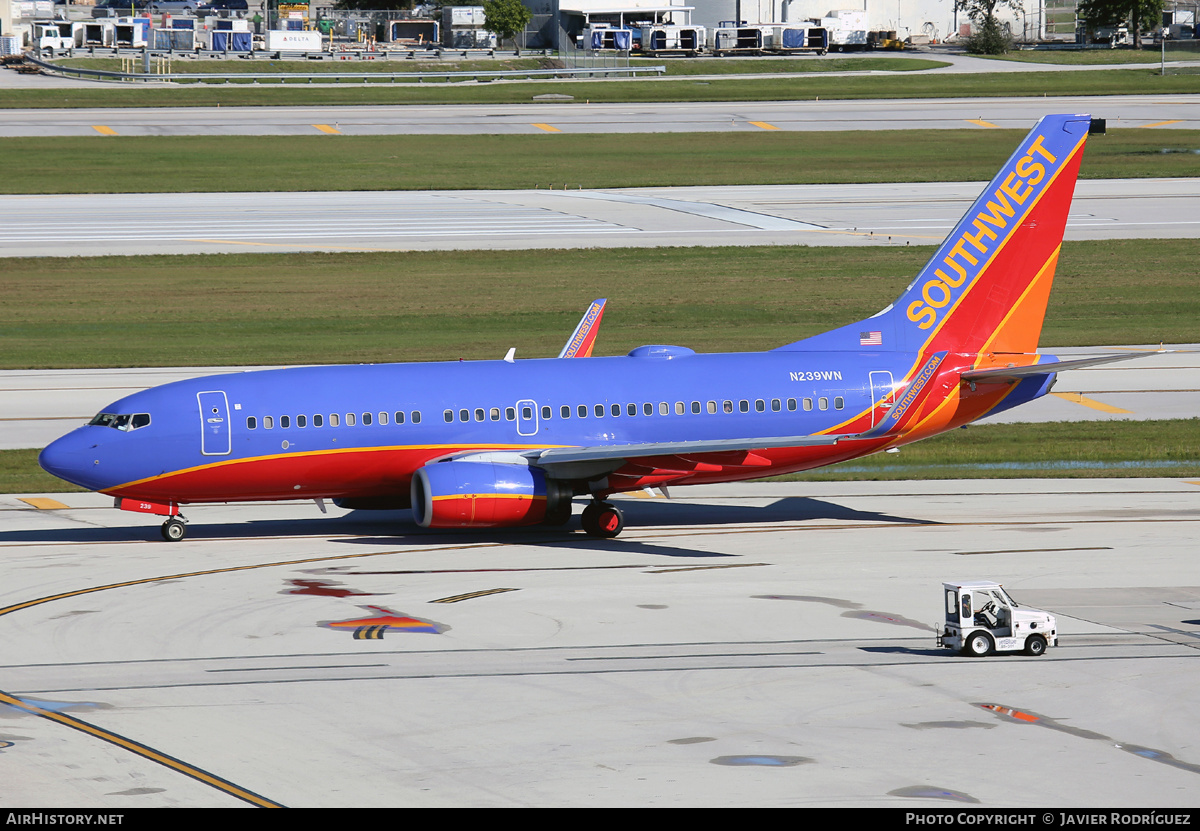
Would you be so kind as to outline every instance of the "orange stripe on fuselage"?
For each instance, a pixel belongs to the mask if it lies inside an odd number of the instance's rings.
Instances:
[[[135,499],[168,500],[184,503],[326,498],[407,493],[412,472],[430,461],[461,453],[500,450],[523,450],[553,446],[554,445],[428,445],[351,448],[294,453],[226,460],[125,483],[102,491],[109,495]]]

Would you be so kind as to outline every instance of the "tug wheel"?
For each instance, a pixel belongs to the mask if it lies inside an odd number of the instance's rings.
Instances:
[[[964,653],[972,657],[983,657],[991,654],[994,648],[994,643],[991,637],[987,634],[983,632],[975,632],[967,639],[964,650]]]

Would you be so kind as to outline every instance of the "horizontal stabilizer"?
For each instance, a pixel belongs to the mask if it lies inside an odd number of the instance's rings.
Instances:
[[[1101,356],[1063,361],[1053,361],[1048,363],[1023,366],[997,367],[964,371],[961,376],[962,381],[977,383],[1005,383],[1036,375],[1045,375],[1073,369],[1078,369],[1137,358],[1156,353],[1139,353]]]

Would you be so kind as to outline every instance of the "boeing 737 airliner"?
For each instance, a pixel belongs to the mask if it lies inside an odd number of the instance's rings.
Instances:
[[[419,526],[437,528],[561,524],[570,520],[574,496],[591,496],[581,516],[584,531],[598,537],[615,537],[623,527],[622,513],[607,496],[649,487],[736,481],[820,467],[916,441],[1047,394],[1057,371],[1129,357],[1109,356],[1064,362],[1035,353],[1082,155],[1089,132],[1103,132],[1103,122],[1084,115],[1052,115],[1038,123],[899,299],[871,318],[762,353],[700,354],[681,346],[645,345],[622,357],[590,357],[603,302],[593,304],[558,358],[471,362],[303,367],[219,375],[168,384],[125,397],[40,453],[41,466],[65,480],[114,496],[121,509],[163,515],[162,536],[173,541],[185,536],[182,504],[254,500],[329,499],[347,508],[411,508]]]

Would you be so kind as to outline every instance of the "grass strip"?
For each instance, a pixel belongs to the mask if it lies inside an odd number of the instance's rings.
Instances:
[[[824,248],[763,246],[714,248],[197,255],[75,258],[16,258],[0,260],[0,368],[34,368],[341,363],[499,358],[513,345],[521,358],[556,355],[588,302],[600,296],[611,298],[596,354],[618,355],[644,343],[678,343],[703,351],[762,351],[867,317],[894,300],[932,254],[934,247]],[[1041,342],[1062,345],[1200,342],[1200,293],[1196,292],[1195,263],[1200,261],[1200,240],[1073,241],[1064,245]]]
[[[1001,56],[979,56],[987,59],[1039,64],[1049,64],[1067,66],[1089,66],[1127,64],[1159,64],[1164,56],[1159,47],[1155,46],[1138,50],[1130,48],[1102,49],[1023,50],[1011,52]],[[1175,44],[1165,50],[1165,62],[1200,60],[1200,49],[1188,44]]]
[[[992,97],[1013,97],[1194,94],[1200,91],[1200,75],[1183,74],[1159,76],[1157,67],[1132,69],[974,74],[907,73],[899,75],[830,76],[824,73],[726,79],[674,78],[631,80],[437,83],[396,85],[385,82],[348,85],[319,84],[197,84],[148,87],[129,85],[106,85],[86,88],[6,89],[0,97],[0,108],[41,108],[348,105],[427,104],[528,104],[541,94],[572,94],[577,102],[614,103],[696,101],[766,101],[770,100]]]
[[[0,139],[0,194],[362,190],[597,188],[702,185],[816,184],[988,180],[1025,135],[1023,130],[944,129],[878,132],[858,131],[814,132],[765,131],[743,122],[745,132],[624,134],[617,141],[610,133],[546,134],[530,126],[531,135],[461,135],[341,136],[319,134],[281,138],[254,136],[104,136]],[[1089,142],[1081,174],[1085,178],[1200,177],[1200,130],[1113,129]]]
[[[902,447],[898,453],[882,453],[811,472],[775,477],[775,481],[853,481],[1026,478],[1176,478],[1200,476],[1200,448],[1194,438],[1200,431],[1200,418],[1156,421],[1125,421],[976,425]],[[26,494],[78,492],[83,490],[50,475],[37,467],[37,450],[0,450],[0,492]]]
[[[173,59],[169,65],[170,72],[182,74],[203,73],[213,74],[286,73],[309,75],[371,74],[376,75],[461,72],[472,73],[516,72],[562,68],[561,60],[536,57],[483,60],[442,61],[417,59],[364,61],[215,60]],[[631,59],[630,66],[666,66],[664,77],[765,74],[797,74],[864,71],[885,72],[921,71],[949,66],[946,62],[926,58],[861,56],[818,60],[783,58],[708,59]],[[59,66],[115,72],[128,72],[128,63],[118,58],[72,58],[53,62]]]

